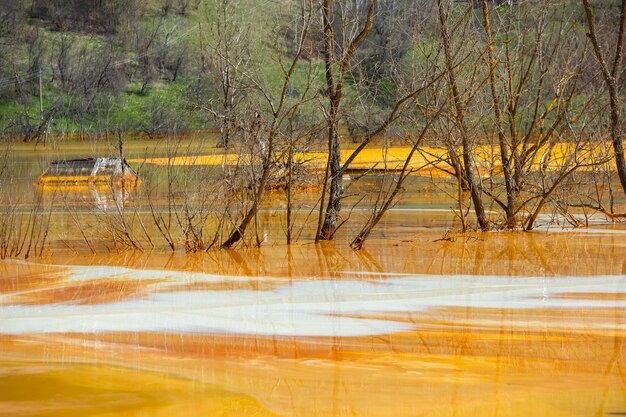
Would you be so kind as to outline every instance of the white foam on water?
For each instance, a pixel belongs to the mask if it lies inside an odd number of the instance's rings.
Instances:
[[[226,276],[208,274],[96,266],[67,267],[66,276],[69,282],[99,279],[152,279],[158,281],[148,287],[149,293],[140,299],[128,299],[93,305],[62,303],[35,305],[4,304],[0,310],[0,333],[11,334],[42,333],[160,332],[175,333],[225,333],[275,336],[357,336],[387,334],[412,330],[416,326],[391,318],[402,313],[416,313],[437,307],[451,307],[509,309],[548,309],[625,308],[626,300],[603,298],[594,299],[557,297],[563,293],[626,293],[626,276],[561,277],[553,278],[463,275],[399,275],[379,280],[341,280],[319,279],[289,281],[277,278]],[[182,283],[244,281],[270,281],[274,284],[271,290],[171,291],[171,287]],[[626,320],[618,320],[611,328],[626,329]],[[507,318],[507,324],[515,325],[516,317]],[[518,325],[529,325],[521,319]]]
[[[64,266],[69,270],[65,273],[68,281],[90,281],[102,279],[112,279],[119,278],[139,280],[168,280],[187,283],[192,282],[213,282],[217,283],[239,281],[249,281],[251,278],[238,276],[223,276],[185,271],[160,270],[144,269],[134,269],[125,267],[105,266]]]

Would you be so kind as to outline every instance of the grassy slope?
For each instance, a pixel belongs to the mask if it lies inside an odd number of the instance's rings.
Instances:
[[[187,34],[181,41],[173,37],[174,47],[185,44],[188,51],[186,72],[174,83],[157,79],[143,95],[139,95],[140,81],[130,79],[123,92],[113,98],[107,112],[91,112],[79,126],[71,116],[54,118],[54,132],[69,133],[88,132],[92,130],[102,130],[104,126],[120,126],[134,131],[151,127],[150,113],[154,105],[167,103],[167,109],[173,118],[181,120],[185,129],[204,129],[212,127],[205,113],[191,108],[188,98],[188,89],[198,78],[200,31],[195,29],[202,25],[202,33],[210,38],[206,22],[214,17],[214,3],[210,1],[198,9],[189,11],[186,15],[170,15],[164,18],[163,26],[179,25],[178,34]],[[282,2],[271,0],[256,1],[241,0],[239,20],[250,30],[252,60],[257,61],[268,84],[273,87],[282,82],[277,64],[267,62],[272,46],[266,39],[272,39],[271,32],[272,22],[276,21]],[[71,100],[71,95],[57,87],[58,82],[51,83],[52,75],[51,64],[54,60],[52,54],[58,43],[59,33],[51,29],[47,23],[30,19],[26,25],[32,30],[38,29],[45,49],[43,61],[45,66],[43,84],[44,107],[58,99]],[[15,115],[27,113],[33,123],[39,118],[39,104],[36,80],[31,81],[29,99],[18,104],[14,98],[0,99],[0,130],[5,130]],[[10,61],[25,74],[28,64],[27,44],[11,45]],[[70,33],[69,37],[76,50],[101,43],[102,39],[87,33]],[[152,0],[144,3],[145,13],[141,24],[148,25],[160,19],[156,0]],[[135,53],[127,47],[120,47],[119,54],[127,59],[134,59]],[[10,77],[13,73],[4,71],[3,77]]]

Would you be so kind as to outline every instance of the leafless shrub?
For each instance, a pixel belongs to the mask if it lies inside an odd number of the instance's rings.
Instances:
[[[13,198],[15,186],[13,174],[7,164],[11,154],[11,149],[9,145],[5,150],[0,167],[0,187],[3,191],[0,201],[0,209],[2,213],[0,217],[0,259],[22,257],[26,258],[42,256],[47,243],[52,211],[52,207],[46,212],[41,194],[38,194],[29,210],[24,210]]]
[[[134,19],[139,12],[140,2],[133,0],[115,0],[91,2],[87,2],[80,0],[33,0],[28,14],[32,17],[50,21],[56,28],[65,28],[73,30],[89,29],[98,31],[105,34],[115,33],[123,24]]]
[[[26,12],[23,2],[8,0],[0,0],[0,36],[13,36],[18,32],[23,22]]]

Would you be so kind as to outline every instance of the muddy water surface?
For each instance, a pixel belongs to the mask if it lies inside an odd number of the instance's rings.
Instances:
[[[284,246],[284,196],[270,193],[260,216],[264,246],[191,255],[161,251],[90,254],[75,227],[81,221],[93,245],[104,215],[93,217],[94,207],[106,214],[117,197],[110,190],[68,189],[62,203],[51,202],[51,248],[39,259],[0,261],[0,416],[418,416],[611,416],[626,415],[626,227],[593,220],[590,228],[574,230],[558,226],[532,233],[490,233],[461,236],[451,233],[458,221],[451,198],[429,180],[411,178],[403,201],[386,216],[362,251],[354,252],[346,245],[370,212],[367,200],[356,210],[334,244],[309,244],[310,226],[304,228],[299,244]],[[10,161],[17,176],[11,205],[27,211],[38,196],[51,196],[31,184],[54,153],[31,152]],[[317,196],[303,195],[297,215],[302,224]],[[85,145],[58,154],[90,157],[103,150],[95,146],[91,155]],[[163,175],[162,167],[145,167],[146,185]],[[377,187],[381,178],[367,178],[352,191]],[[129,156],[140,158],[147,152],[138,145],[129,148]],[[135,208],[149,219],[146,204]],[[147,156],[163,156],[163,146]]]
[[[438,241],[434,232],[423,232],[411,242],[372,241],[365,252],[353,252],[341,245],[266,246],[258,250],[225,251],[200,256],[154,255],[65,256],[36,262],[4,261],[0,266],[0,415],[98,416],[243,415],[387,415],[566,416],[619,415],[626,412],[625,352],[626,322],[626,235],[615,233],[495,234]]]

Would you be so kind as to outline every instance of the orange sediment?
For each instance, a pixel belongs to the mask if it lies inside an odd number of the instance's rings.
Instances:
[[[557,170],[564,166],[571,166],[575,163],[582,165],[580,169],[590,169],[585,166],[595,160],[601,159],[605,152],[605,148],[582,149],[568,143],[558,143],[550,147],[544,146],[535,152],[531,163],[537,170],[542,163],[547,170]],[[410,147],[363,149],[350,164],[350,169],[357,170],[387,170],[396,171],[402,169],[411,151]],[[128,161],[135,163],[147,163],[161,166],[174,165],[226,165],[249,164],[253,158],[247,154],[213,154],[209,155],[196,155],[134,159]],[[413,174],[419,175],[440,177],[449,175],[450,168],[448,164],[444,162],[448,157],[448,149],[433,147],[421,147],[413,155],[407,167]],[[478,165],[484,175],[491,174],[495,175],[501,173],[502,169],[498,159],[499,147],[482,145],[476,147],[474,151]],[[322,169],[326,166],[327,152],[299,152],[294,154],[294,160],[313,169]],[[341,150],[340,157],[342,164],[352,155],[353,149]]]
[[[41,175],[35,182],[35,186],[65,186],[63,185],[71,186],[75,184],[92,184],[97,185],[112,184],[120,187],[123,183],[128,186],[133,187],[139,186],[142,182],[140,178],[134,175],[127,175],[123,180],[121,176],[112,178],[108,176],[55,176]]]

